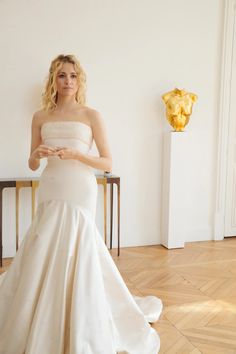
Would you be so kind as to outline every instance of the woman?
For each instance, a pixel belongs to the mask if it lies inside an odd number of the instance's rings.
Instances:
[[[0,354],[112,354],[125,352],[132,354],[156,354],[159,349],[159,337],[148,323],[157,319],[162,307],[160,300],[152,297],[134,299],[125,285],[94,223],[97,192],[97,184],[92,168],[108,171],[112,170],[112,161],[103,121],[99,113],[85,106],[85,75],[77,59],[71,55],[60,55],[52,61],[43,99],[44,109],[35,113],[32,122],[32,137],[29,167],[35,171],[40,165],[40,160],[45,157],[49,160],[40,178],[38,208],[35,218],[0,287]],[[99,153],[98,157],[87,155],[94,139]],[[145,308],[147,313],[143,314],[140,308]]]

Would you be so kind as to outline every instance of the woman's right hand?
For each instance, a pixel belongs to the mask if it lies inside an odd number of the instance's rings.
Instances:
[[[50,146],[44,145],[39,145],[33,152],[31,155],[31,158],[35,159],[39,159],[44,158],[49,156],[53,156],[56,152],[56,148]]]

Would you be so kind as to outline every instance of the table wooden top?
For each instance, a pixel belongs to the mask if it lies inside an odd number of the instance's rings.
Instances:
[[[0,178],[0,183],[3,182],[8,182],[25,181],[38,181],[39,179],[39,177],[12,177],[10,178]],[[110,179],[111,180],[116,179],[120,179],[120,177],[116,175],[110,174],[112,175],[96,174],[95,173],[95,177],[98,178]]]

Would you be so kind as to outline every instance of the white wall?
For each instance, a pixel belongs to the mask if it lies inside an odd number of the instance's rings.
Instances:
[[[0,59],[1,69],[0,102],[1,106],[0,153],[0,178],[16,176],[20,177],[38,175],[28,169],[27,164],[30,141],[30,127],[32,113],[39,108],[41,92],[50,62],[58,53],[73,53],[78,56],[88,76],[88,105],[97,109],[103,114],[109,134],[114,163],[113,172],[121,176],[121,228],[122,246],[153,244],[160,243],[161,194],[162,178],[162,147],[163,133],[171,129],[164,118],[164,105],[161,100],[161,95],[177,86],[198,94],[199,98],[193,109],[193,113],[188,129],[195,137],[196,144],[193,149],[193,159],[190,167],[195,173],[194,188],[190,190],[192,217],[185,225],[189,230],[189,241],[212,239],[215,186],[215,175],[219,89],[224,0],[164,0],[128,1],[108,0],[77,0],[63,1],[49,0],[13,1],[1,0],[0,5]],[[15,235],[12,225],[13,196],[10,191],[5,191],[4,236],[5,243]]]

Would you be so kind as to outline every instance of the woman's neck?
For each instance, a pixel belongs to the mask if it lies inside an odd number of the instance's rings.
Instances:
[[[56,111],[60,111],[61,112],[66,111],[70,111],[75,109],[79,107],[79,105],[78,103],[75,99],[75,97],[65,96],[59,96],[57,102],[57,104]]]

